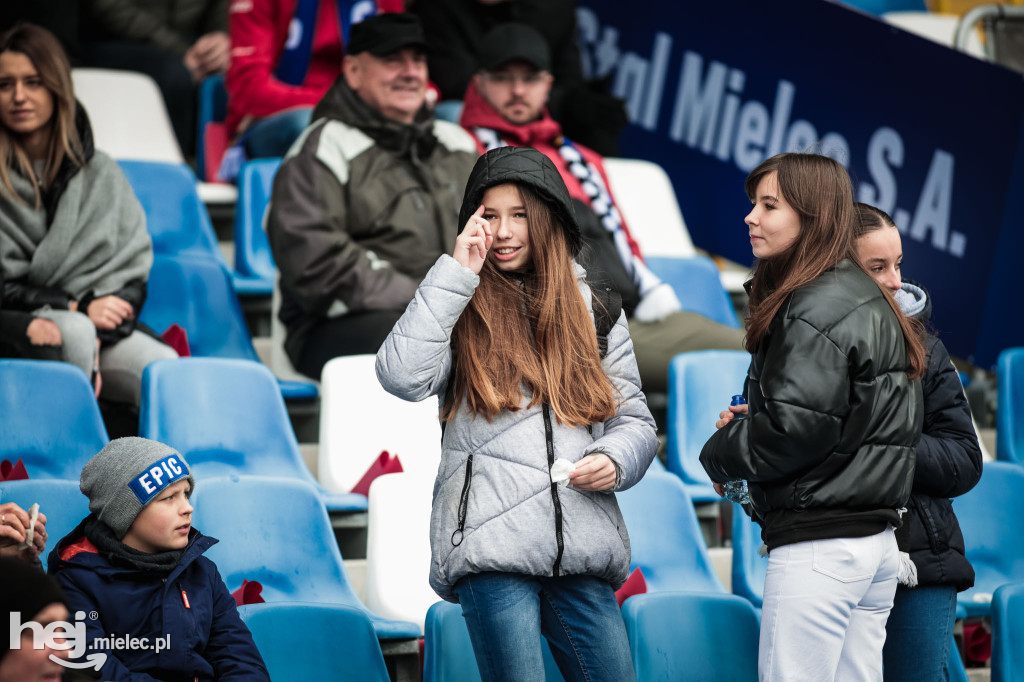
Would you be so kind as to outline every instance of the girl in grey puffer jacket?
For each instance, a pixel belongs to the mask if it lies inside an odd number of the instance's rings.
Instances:
[[[621,314],[604,339],[597,339],[594,308],[607,315],[584,281],[584,270],[573,262],[582,242],[565,186],[553,164],[535,149],[502,147],[480,157],[470,177],[460,217],[461,231],[453,256],[443,255],[428,273],[414,299],[377,354],[377,375],[387,391],[411,401],[437,395],[444,427],[442,460],[433,491],[430,584],[443,599],[461,603],[483,679],[522,679],[544,674],[539,636],[545,635],[565,678],[633,679],[628,643],[613,591],[624,583],[630,564],[629,539],[613,491],[627,489],[640,480],[657,452],[655,426],[643,394],[625,319]]]

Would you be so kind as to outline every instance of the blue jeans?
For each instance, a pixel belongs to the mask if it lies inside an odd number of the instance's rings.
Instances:
[[[883,650],[884,680],[888,682],[919,680],[935,681],[949,679],[948,663],[953,637],[956,607],[956,589],[951,586],[934,586],[911,588],[901,586],[897,589],[894,605],[886,625],[886,639]]]
[[[545,678],[541,641],[542,634],[547,639],[554,658],[566,682],[604,680],[628,682],[635,679],[628,641],[622,616],[611,586],[602,579],[591,576],[536,577],[518,574],[487,572],[465,576],[455,586],[483,681],[543,682]]]
[[[283,157],[294,142],[310,123],[313,107],[291,109],[264,118],[252,124],[245,134],[246,153],[250,159]]]

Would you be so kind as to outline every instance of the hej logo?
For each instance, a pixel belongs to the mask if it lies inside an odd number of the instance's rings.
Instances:
[[[20,612],[11,612],[9,624],[10,639],[9,646],[11,650],[21,649],[22,635],[27,630],[32,631],[32,648],[39,650],[44,648],[59,651],[70,651],[70,659],[78,659],[85,653],[87,646],[86,637],[85,612],[79,611],[75,613],[76,622],[72,624],[65,621],[54,621],[45,626],[33,621],[22,623]],[[76,662],[50,654],[49,659],[65,667],[83,669],[93,667],[98,671],[108,658],[106,653],[93,653],[88,655],[84,661]]]

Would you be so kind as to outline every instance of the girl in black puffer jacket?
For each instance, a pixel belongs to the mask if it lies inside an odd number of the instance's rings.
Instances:
[[[925,405],[923,433],[916,450],[916,465],[911,497],[903,526],[896,534],[907,571],[901,573],[892,611],[887,622],[884,652],[884,677],[887,682],[948,679],[947,663],[954,629],[957,593],[974,585],[974,571],[965,556],[964,541],[950,498],[965,494],[977,484],[982,472],[982,455],[966,398],[957,373],[941,340],[931,335],[926,338],[927,368],[922,383]],[[901,278],[902,248],[900,234],[891,218],[884,211],[858,202],[854,227],[861,264],[877,283],[891,292],[905,314],[925,323],[930,319],[931,301],[923,287]]]
[[[840,164],[824,156],[784,153],[766,160],[747,178],[746,191],[754,207],[745,220],[757,266],[749,284],[750,302],[746,346],[753,355],[746,384],[749,419],[727,421],[708,441],[699,458],[717,487],[730,480],[747,479],[752,510],[762,523],[764,540],[770,552],[765,586],[759,652],[759,680],[881,680],[885,623],[896,589],[899,560],[894,530],[910,495],[916,443],[921,430],[922,404],[920,384],[915,379],[924,369],[924,351],[918,334],[890,297],[858,267],[853,234],[853,205],[850,178]]]

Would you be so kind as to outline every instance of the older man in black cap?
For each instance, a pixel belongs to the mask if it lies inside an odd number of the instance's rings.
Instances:
[[[425,101],[427,82],[426,42],[419,21],[409,14],[382,14],[352,26],[341,76],[317,105],[311,124],[288,153],[275,180],[267,223],[268,235],[281,278],[282,305],[279,316],[287,328],[286,351],[298,370],[317,380],[326,361],[336,356],[375,352],[411,299],[422,278],[440,254],[452,251],[458,228],[457,217],[464,187],[477,155],[474,140],[457,125],[435,120]]]

